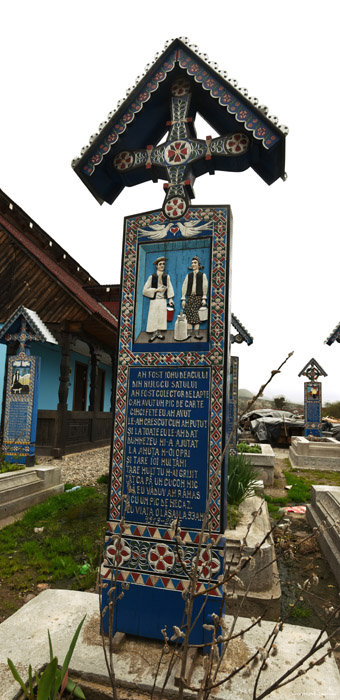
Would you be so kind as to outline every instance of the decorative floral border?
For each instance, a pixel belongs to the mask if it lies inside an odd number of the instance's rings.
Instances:
[[[197,546],[181,546],[177,547],[173,541],[167,542],[143,538],[136,538],[122,537],[118,534],[107,536],[105,544],[105,566],[112,569],[120,568],[118,570],[155,574],[160,576],[165,575],[187,579],[190,572],[196,564],[197,552]],[[200,551],[197,571],[199,579],[205,581],[216,581],[218,576],[223,574],[223,550],[213,549],[203,546]]]

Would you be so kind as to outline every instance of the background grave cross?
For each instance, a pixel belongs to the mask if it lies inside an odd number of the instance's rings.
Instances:
[[[304,383],[304,404],[305,424],[304,437],[311,435],[322,437],[322,383],[318,381],[319,376],[327,376],[327,374],[318,362],[313,357],[301,371],[298,376],[305,376],[310,380]]]
[[[35,333],[29,330],[27,324],[26,320],[23,316],[21,319],[21,326],[19,331],[15,333],[6,333],[5,338],[5,342],[15,341],[19,341],[19,350],[18,354],[29,354],[29,349],[27,346],[27,344],[33,341],[39,341],[40,337]]]
[[[193,186],[196,175],[201,175],[208,171],[213,175],[212,156],[229,157],[242,155],[248,150],[250,143],[249,137],[241,132],[218,137],[213,139],[209,136],[204,140],[197,139],[193,118],[189,116],[191,96],[190,82],[186,79],[180,78],[173,83],[171,90],[171,120],[165,124],[169,127],[168,139],[164,143],[155,147],[149,146],[140,150],[125,150],[118,153],[115,157],[113,163],[114,168],[122,174],[136,168],[144,166],[148,169],[153,169],[155,173],[154,181],[157,181],[157,172],[159,168],[165,169],[168,183],[164,184],[166,195],[163,204],[163,210],[168,219],[177,219],[184,215],[190,204],[190,199],[194,197]],[[194,173],[193,164],[204,159],[207,167],[201,167]],[[228,169],[223,161],[223,169]]]
[[[306,376],[310,381],[314,381],[318,380],[319,376],[327,376],[327,373],[323,369],[319,363],[313,358],[304,366],[304,367],[301,371],[298,376]]]

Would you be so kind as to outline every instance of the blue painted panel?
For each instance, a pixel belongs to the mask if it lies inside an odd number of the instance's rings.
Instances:
[[[321,382],[305,382],[305,436],[311,434],[317,436],[321,436],[322,410],[322,386]]]
[[[1,344],[0,345],[0,415],[1,417],[2,407],[2,401],[4,386],[5,365],[6,363],[6,346]]]
[[[308,401],[306,405],[306,408],[307,422],[314,422],[319,423],[321,419],[321,407],[320,402],[316,402]]]
[[[164,215],[159,210],[126,218],[123,251],[121,318],[115,399],[115,408],[107,548],[107,560],[112,562],[118,552],[118,579],[131,584],[117,608],[118,629],[161,639],[160,628],[178,623],[183,613],[182,583],[175,576],[187,578],[187,572],[178,573],[172,522],[179,516],[186,561],[198,555],[198,534],[209,484],[209,525],[212,542],[223,553],[224,541],[218,539],[226,526],[226,458],[220,471],[221,456],[228,427],[230,302],[229,298],[230,268],[231,217],[229,208],[192,207],[187,216],[175,224],[164,223]],[[165,318],[164,289],[159,289],[158,304],[154,304],[150,315],[150,299],[146,294],[153,285],[144,286],[154,267],[155,258],[164,256],[175,296],[175,317],[182,308],[183,285],[194,254],[199,256],[208,282],[208,318],[201,340],[175,333],[181,340],[174,339],[174,322]],[[209,550],[201,553],[202,580],[220,570],[219,556],[210,558]],[[208,607],[217,614],[221,605],[221,598],[213,595]],[[151,339],[156,327],[167,335],[163,338]],[[121,526],[123,540],[116,540]],[[202,631],[195,643],[202,643]],[[119,524],[123,513],[125,525]],[[192,293],[191,306],[196,301]],[[184,402],[193,399],[192,406]],[[193,309],[191,318],[196,322]]]
[[[163,640],[162,629],[167,628],[167,633],[170,638],[173,633],[173,625],[181,626],[183,618],[185,601],[182,596],[181,592],[158,588],[131,584],[128,591],[122,591],[122,584],[117,582],[117,596],[123,592],[123,596],[115,605],[113,625],[113,634],[117,631],[139,636]],[[211,639],[211,632],[203,629],[203,624],[211,623],[211,615],[218,612],[221,604],[221,599],[214,596],[208,596],[195,599],[192,620],[196,619],[204,599],[205,605],[190,636],[190,644],[197,644],[208,643]],[[103,618],[103,626],[105,634],[109,634],[109,627],[108,612]],[[107,588],[103,588],[102,599],[102,610],[108,603]]]
[[[193,255],[198,255],[201,262],[201,268],[207,276],[209,286],[210,280],[211,254],[211,239],[201,237],[197,240],[171,240],[166,243],[140,243],[138,247],[138,265],[136,293],[135,342],[140,333],[146,329],[150,300],[143,295],[143,287],[149,276],[155,273],[156,269],[154,262],[161,255],[167,257],[165,273],[169,275],[174,292],[173,300],[175,307],[175,312],[171,321],[167,322],[167,330],[174,330],[176,319],[182,308],[181,301],[183,284],[191,264]],[[202,330],[207,329],[209,321],[204,321],[199,325]],[[208,306],[209,304],[209,292],[208,294]]]
[[[34,456],[35,450],[39,388],[40,358],[22,353],[15,356],[10,356],[8,360],[8,370],[6,390],[3,450],[6,456],[6,461],[28,464],[28,458]]]
[[[127,492],[128,482],[135,491],[130,496],[126,520],[141,523],[156,523],[161,526],[169,526],[175,518],[179,518],[181,527],[200,528],[206,504],[208,472],[210,407],[210,368],[175,367],[167,368],[131,367],[129,371],[127,432],[124,458],[123,491]]]
[[[233,431],[232,437],[230,443],[230,448],[236,450],[237,448],[237,443],[238,439],[237,434],[238,408],[238,382],[239,362],[239,358],[231,355],[230,360],[230,385],[228,411],[229,418],[228,423],[228,435]]]

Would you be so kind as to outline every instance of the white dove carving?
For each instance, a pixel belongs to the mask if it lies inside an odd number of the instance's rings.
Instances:
[[[175,228],[176,227],[184,238],[189,238],[194,236],[201,231],[208,230],[211,224],[209,222],[199,225],[200,221],[194,220],[183,224],[180,222],[174,222],[167,224],[152,224],[149,228],[153,230],[138,229],[138,235],[147,237],[156,240],[160,240],[166,237],[168,232],[171,227]],[[177,229],[174,233],[174,236],[177,232]]]

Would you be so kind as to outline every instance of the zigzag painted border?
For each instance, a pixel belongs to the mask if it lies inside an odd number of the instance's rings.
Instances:
[[[122,583],[133,585],[139,585],[158,588],[180,592],[180,593],[188,590],[190,585],[190,581],[184,579],[178,579],[168,576],[162,576],[152,575],[148,573],[121,571],[123,570],[117,570],[116,580]],[[205,594],[212,584],[199,581],[196,586],[196,593],[200,593]],[[103,586],[105,586],[105,580],[110,579],[115,573],[104,565],[102,567],[102,574]],[[222,592],[220,587],[217,587],[209,591],[209,595],[216,597],[222,597]]]
[[[124,534],[124,536],[141,537],[149,537],[155,539],[160,539],[166,541],[173,540],[174,531],[169,529],[147,525],[128,523],[122,524],[118,521],[114,521],[108,520],[107,525],[108,531],[114,534]],[[215,546],[223,547],[226,541],[224,535],[219,533],[211,533],[205,532],[203,538],[203,544],[211,543]],[[199,544],[199,532],[195,531],[189,531],[184,529],[179,531],[179,535],[184,544]]]

